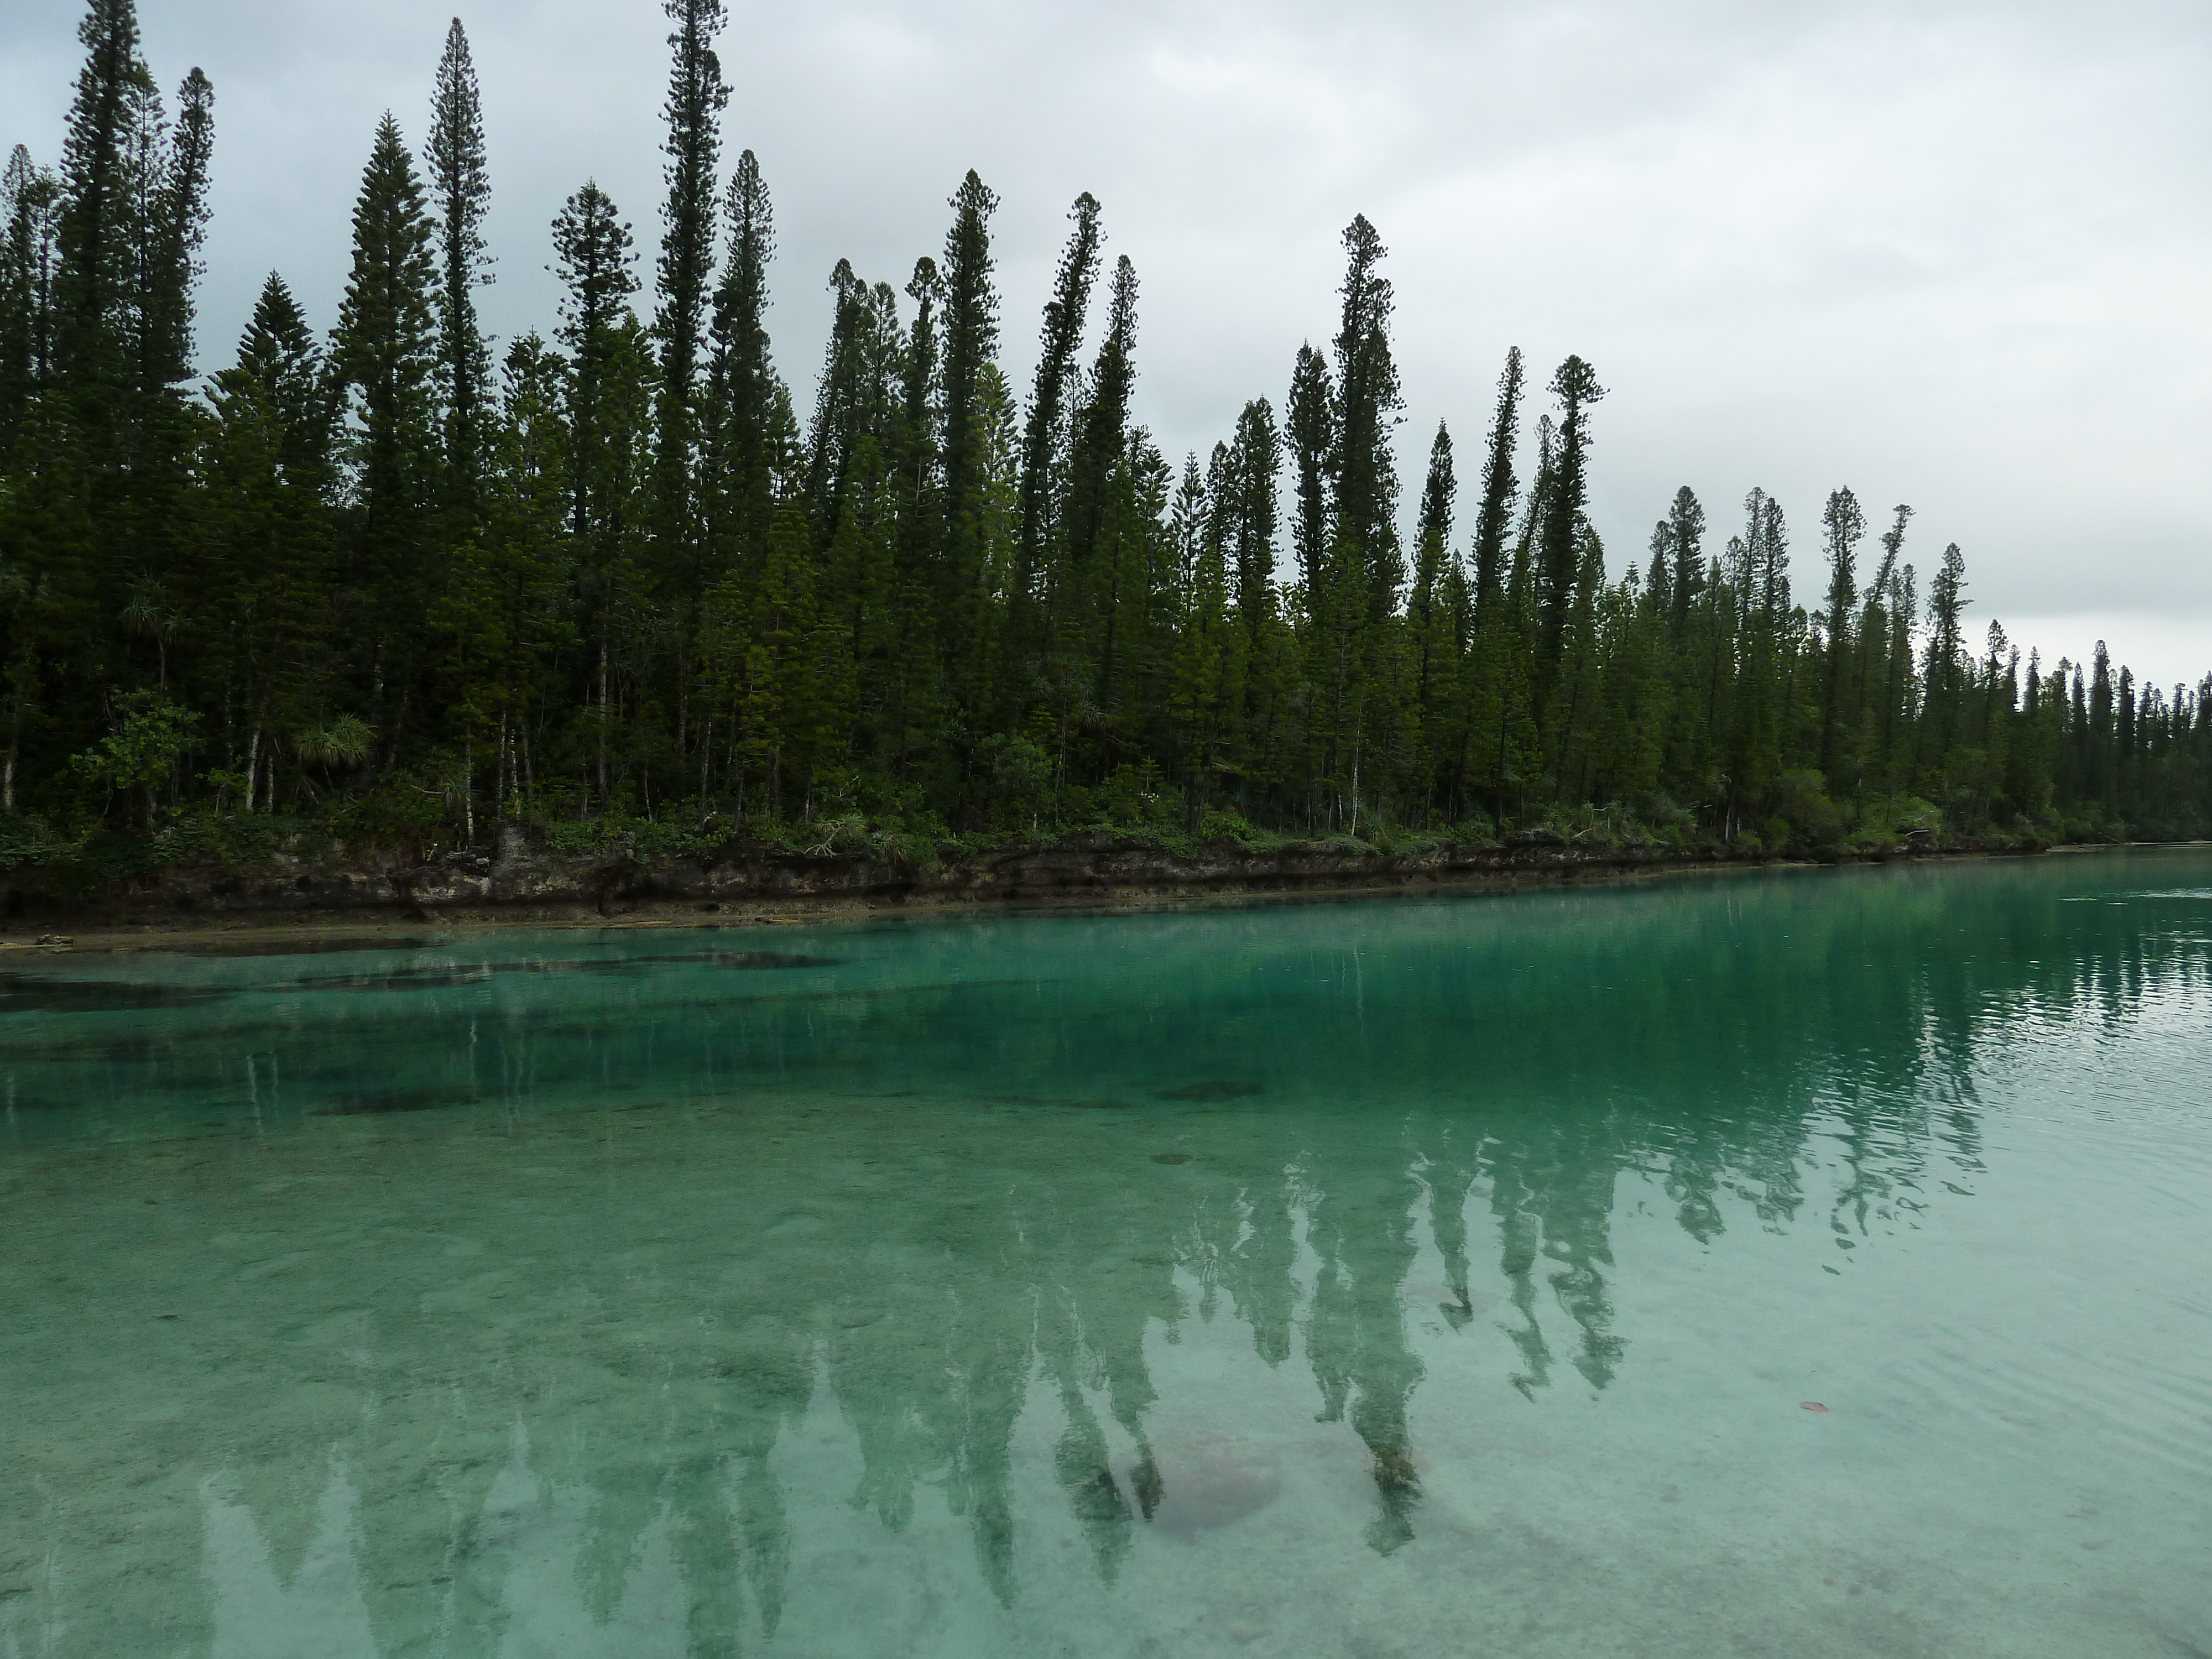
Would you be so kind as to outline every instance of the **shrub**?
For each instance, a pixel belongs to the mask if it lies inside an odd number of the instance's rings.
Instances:
[[[1793,839],[1817,846],[1832,842],[1841,823],[1841,813],[1824,791],[1822,775],[1813,769],[1796,769],[1784,772],[1778,783],[1773,804],[1774,814],[1766,829],[1767,840],[1778,845]],[[1779,836],[1774,832],[1777,822],[1782,826]]]

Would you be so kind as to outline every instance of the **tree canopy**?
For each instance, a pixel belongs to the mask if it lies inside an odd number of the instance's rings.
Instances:
[[[1607,392],[1579,356],[1544,376],[1512,350],[1479,443],[1434,427],[1417,495],[1403,500],[1396,434],[1405,417],[1383,236],[1363,215],[1346,228],[1338,332],[1285,351],[1285,384],[1251,398],[1208,455],[1168,456],[1141,422],[1139,275],[1091,193],[1075,198],[1025,391],[1003,372],[995,192],[971,171],[950,192],[945,242],[899,281],[836,264],[833,324],[803,421],[770,339],[775,215],[756,155],[726,155],[716,0],[672,0],[663,238],[645,270],[621,210],[586,179],[533,249],[563,286],[558,316],[495,351],[476,313],[495,169],[465,33],[453,23],[431,85],[420,158],[389,113],[368,137],[344,296],[325,338],[274,273],[230,363],[197,380],[192,312],[214,147],[214,88],[196,68],[165,105],[128,0],[95,0],[61,155],[49,168],[17,147],[0,179],[0,822],[144,836],[208,817],[322,822],[362,840],[483,845],[500,823],[656,820],[734,837],[867,828],[930,836],[1117,828],[1191,834],[1499,832],[1581,813],[1765,848],[1982,831],[2059,837],[2201,835],[2212,817],[2212,684],[2148,686],[2106,654],[2049,665],[1970,622],[1969,577],[1955,544],[1914,569],[1909,506],[1874,512],[1838,488],[1819,511],[1822,583],[1796,598],[1784,508],[1754,488],[1731,534],[1686,486],[1664,504],[1643,558],[1618,574],[1587,513]]]

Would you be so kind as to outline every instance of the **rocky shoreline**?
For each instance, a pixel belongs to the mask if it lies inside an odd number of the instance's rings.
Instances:
[[[1144,837],[1100,835],[919,863],[872,853],[790,853],[734,843],[709,857],[642,856],[629,848],[570,854],[539,848],[509,827],[496,854],[452,853],[422,864],[392,854],[337,863],[284,858],[246,867],[172,866],[93,893],[57,897],[33,868],[0,872],[0,944],[21,947],[67,935],[79,945],[134,936],[281,931],[397,932],[424,927],[575,927],[766,924],[978,905],[1122,908],[1202,900],[1524,888],[1817,862],[1868,862],[2037,851],[2008,846],[1924,846],[1814,859],[1642,844],[1578,844],[1546,831],[1523,832],[1502,845],[1449,844],[1397,854],[1326,841],[1253,848],[1226,839],[1179,851]]]

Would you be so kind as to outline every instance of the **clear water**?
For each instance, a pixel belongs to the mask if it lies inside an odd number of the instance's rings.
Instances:
[[[1097,917],[1006,916],[800,929],[495,934],[343,955],[9,957],[0,994],[0,1656],[375,1656],[2023,1655],[2179,1659],[2212,1653],[2212,851],[1781,874],[1606,890]]]

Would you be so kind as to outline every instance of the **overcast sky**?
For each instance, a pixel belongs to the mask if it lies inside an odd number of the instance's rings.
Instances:
[[[1138,412],[1172,455],[1209,448],[1252,395],[1281,401],[1297,345],[1332,335],[1342,226],[1364,210],[1389,243],[1407,410],[1398,447],[1410,505],[1437,421],[1449,422],[1471,483],[1500,361],[1517,343],[1543,378],[1570,351],[1590,359],[1612,393],[1596,413],[1593,514],[1618,568],[1636,559],[1677,484],[1697,490],[1723,539],[1752,485],[1778,495],[1791,520],[1801,599],[1820,591],[1818,516],[1828,490],[1848,484],[1878,521],[1898,501],[1918,509],[1908,549],[1925,575],[1951,539],[1966,552],[1976,636],[1996,615],[2019,641],[2078,658],[2098,636],[2157,683],[2200,676],[2212,653],[2212,8],[2197,0],[2002,3],[1365,4],[734,3],[720,52],[731,87],[724,162],[753,148],[775,197],[780,246],[770,323],[781,368],[805,406],[829,321],[824,282],[836,258],[902,285],[916,255],[941,247],[950,191],[971,165],[996,190],[1007,368],[1023,385],[1071,198],[1088,188],[1143,279]],[[320,326],[332,320],[348,259],[348,218],[375,119],[388,106],[418,146],[452,0],[139,0],[149,59],[166,88],[200,64],[218,90],[214,208],[200,333],[203,367],[226,361],[265,271],[281,270]],[[463,10],[485,92],[498,284],[484,297],[488,325],[506,337],[553,318],[546,226],[568,191],[595,175],[649,243],[658,237],[667,23],[656,0],[483,0]],[[78,0],[9,0],[0,52],[0,139],[53,161],[77,58]]]

